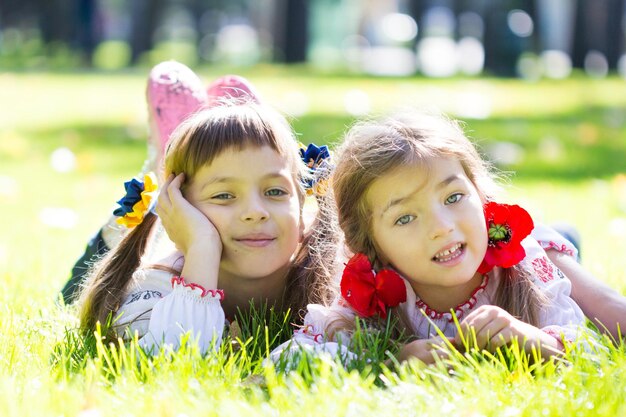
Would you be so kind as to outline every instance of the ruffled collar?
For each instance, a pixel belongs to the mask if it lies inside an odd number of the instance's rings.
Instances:
[[[485,290],[488,284],[489,280],[488,274],[484,274],[481,284],[475,289],[467,300],[457,305],[454,309],[456,316],[459,321],[471,310],[473,309],[477,302],[477,296]],[[440,320],[444,319],[450,322],[454,322],[452,312],[440,312],[431,308],[422,300],[416,295],[416,299],[415,303],[416,307],[424,312],[426,316],[433,320]]]

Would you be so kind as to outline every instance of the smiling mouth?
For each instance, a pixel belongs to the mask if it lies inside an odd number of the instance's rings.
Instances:
[[[464,244],[458,243],[451,247],[436,254],[431,260],[436,262],[443,263],[448,262],[457,258],[462,255],[466,245]]]
[[[262,238],[247,238],[235,239],[235,241],[249,247],[264,247],[269,245],[274,242],[277,238],[264,237]]]

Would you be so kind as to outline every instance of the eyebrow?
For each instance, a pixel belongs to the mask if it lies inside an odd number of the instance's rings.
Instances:
[[[222,183],[236,182],[240,180],[236,177],[228,176],[217,176],[210,178],[207,182],[202,185],[201,191],[214,184]],[[284,179],[289,178],[280,172],[271,172],[261,177],[261,180],[265,180],[269,179],[280,178]]]
[[[419,187],[405,196],[395,199],[391,200],[384,208],[381,213],[381,217],[390,209],[395,206],[400,204],[409,199],[416,194],[423,188],[421,184]],[[436,185],[436,189],[440,189],[447,186],[453,182],[458,180],[462,180],[462,177],[458,174],[452,174]]]

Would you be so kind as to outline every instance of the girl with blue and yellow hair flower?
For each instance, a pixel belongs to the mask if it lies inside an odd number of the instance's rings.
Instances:
[[[127,224],[134,226],[126,237],[96,268],[81,297],[81,327],[88,333],[94,331],[98,323],[104,326],[103,332],[110,341],[138,333],[141,345],[147,349],[157,348],[165,344],[177,347],[182,334],[189,331],[203,352],[220,343],[225,317],[232,321],[238,310],[247,311],[251,305],[269,304],[279,311],[293,310],[296,322],[309,303],[327,304],[335,297],[334,279],[341,263],[337,258],[339,237],[331,195],[316,195],[317,207],[315,218],[308,226],[304,221],[303,206],[306,196],[305,185],[310,173],[300,156],[293,132],[282,116],[266,106],[246,102],[227,104],[200,112],[182,124],[175,132],[165,157],[165,179],[156,206],[158,217],[148,208],[153,187],[151,178],[142,185],[132,181],[126,185],[127,195],[120,202],[119,213]],[[160,260],[150,259],[151,251],[164,243],[150,240],[160,222],[172,244]]]

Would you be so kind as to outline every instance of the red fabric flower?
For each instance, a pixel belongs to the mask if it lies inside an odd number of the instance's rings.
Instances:
[[[387,308],[394,307],[401,303],[406,301],[406,289],[403,280],[395,271],[384,269],[377,273],[373,271],[372,266],[365,254],[359,253],[351,258],[344,269],[340,286],[342,295],[351,307],[362,317],[370,317],[378,313],[383,319],[387,317]]]
[[[528,236],[534,228],[534,224],[532,219],[526,210],[517,205],[513,205],[499,204],[494,202],[490,202],[484,205],[484,210],[489,239],[487,251],[484,259],[478,269],[478,273],[486,273],[492,270],[496,266],[507,268],[515,265],[521,261],[526,255],[525,251],[521,244],[522,240]]]

